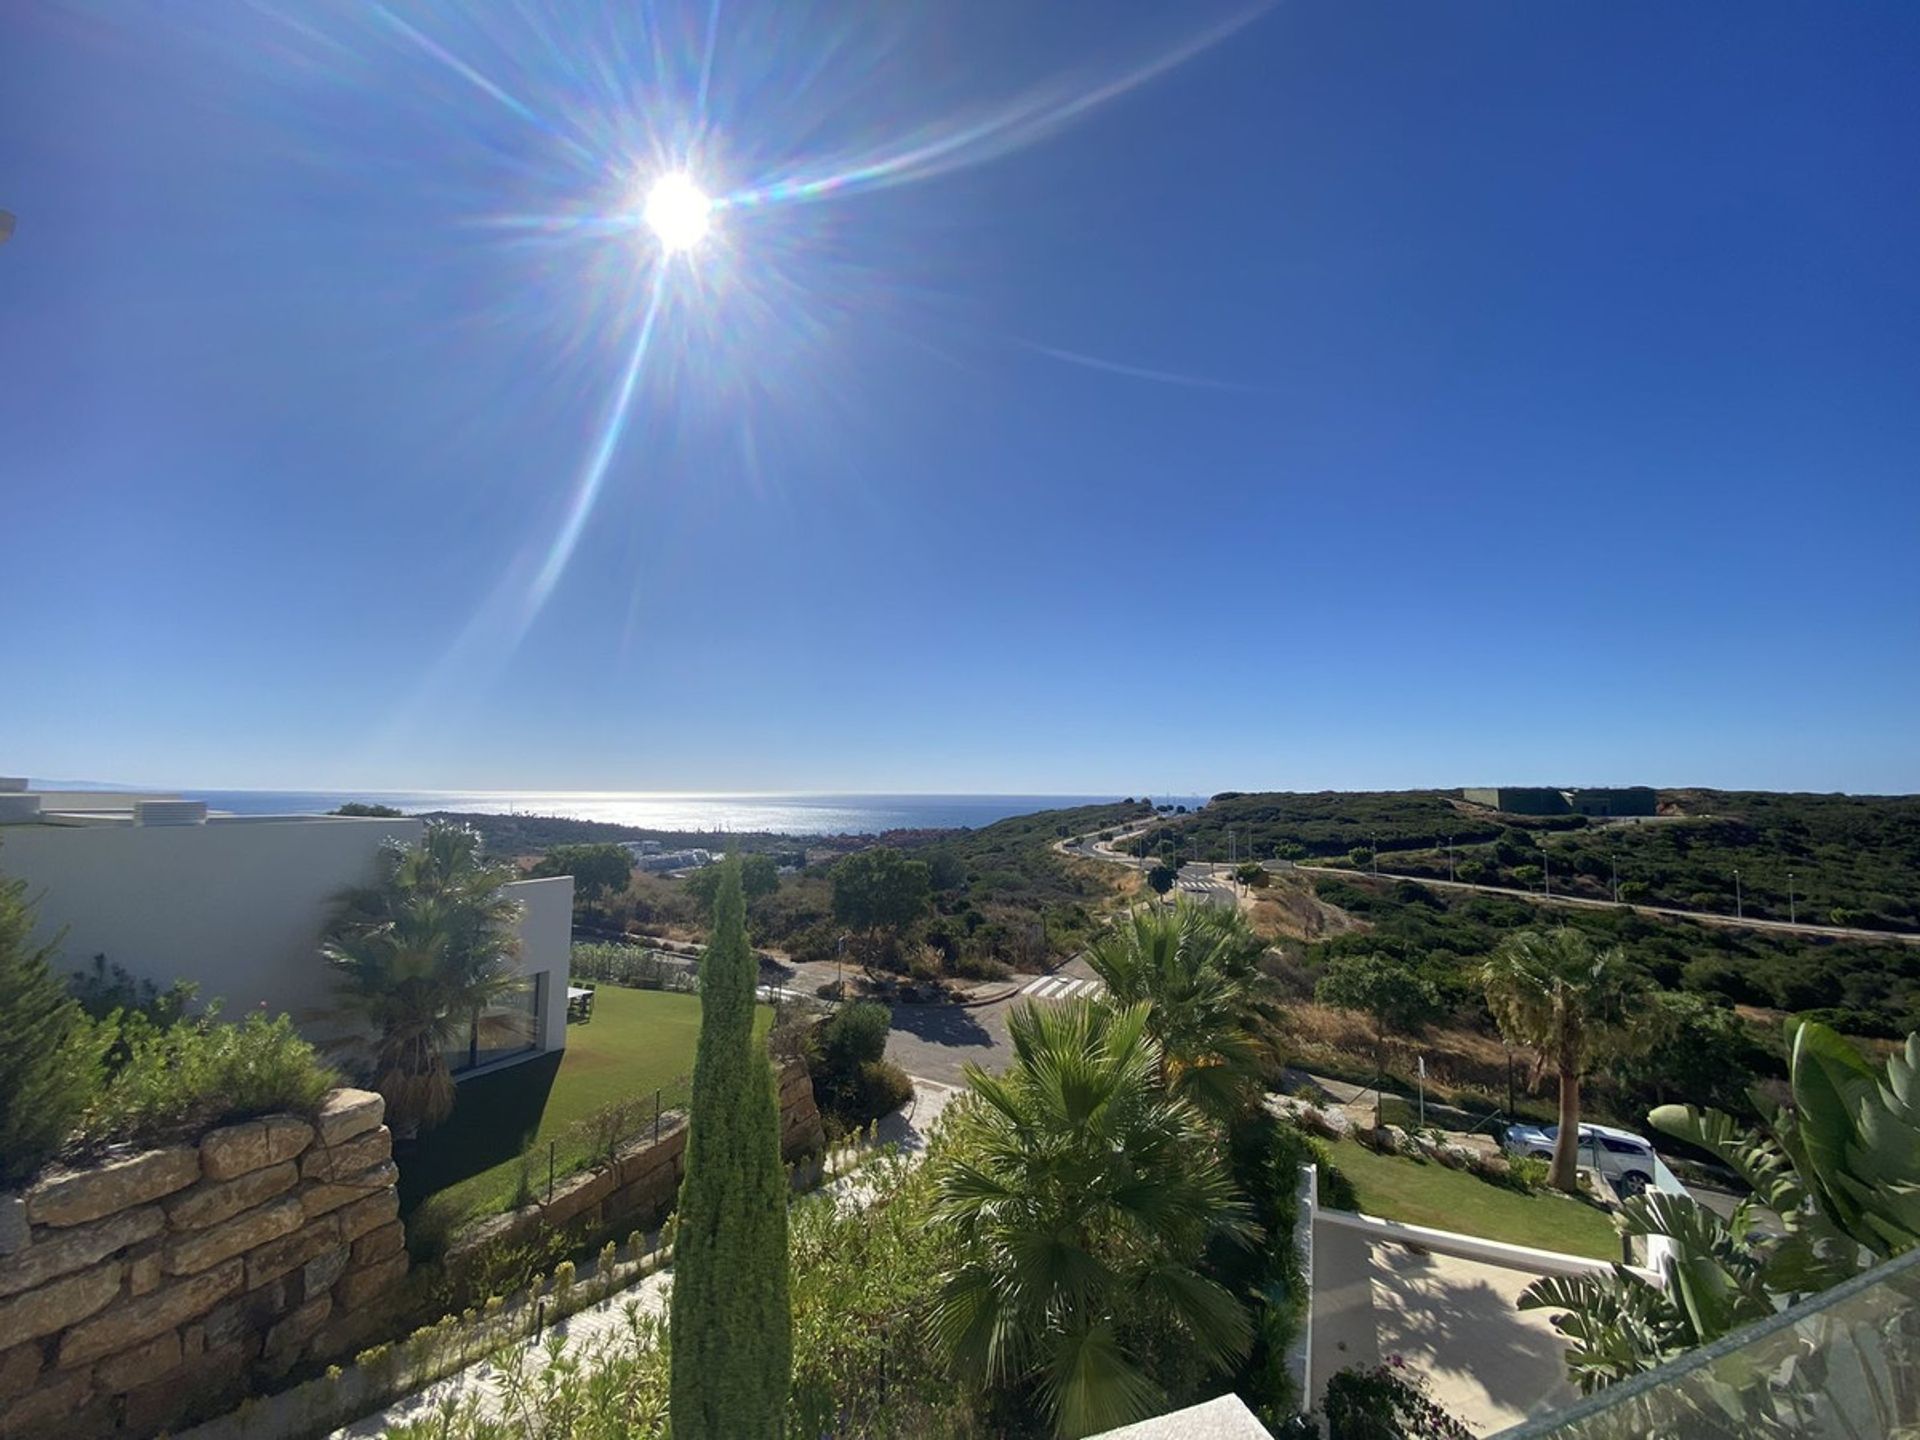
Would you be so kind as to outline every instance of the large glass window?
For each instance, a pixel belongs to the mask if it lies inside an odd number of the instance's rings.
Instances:
[[[542,973],[506,992],[497,1002],[466,1022],[456,1043],[450,1045],[444,1055],[450,1068],[455,1074],[528,1051],[537,1045],[545,1003],[546,976]]]

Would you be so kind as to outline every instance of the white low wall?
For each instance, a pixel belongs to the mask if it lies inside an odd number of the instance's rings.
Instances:
[[[566,1044],[567,1005],[566,990],[569,982],[574,878],[568,875],[517,881],[504,888],[523,907],[518,929],[521,946],[520,968],[530,977],[546,976],[546,1008],[541,1032],[535,1039],[540,1051],[561,1050]]]
[[[1300,1167],[1296,1193],[1297,1211],[1294,1233],[1297,1260],[1307,1298],[1301,1326],[1286,1356],[1287,1369],[1298,1394],[1300,1411],[1311,1412],[1317,1394],[1311,1362],[1312,1352],[1314,1274],[1314,1224],[1319,1211],[1317,1164],[1305,1164]]]
[[[1316,1221],[1361,1232],[1371,1241],[1409,1246],[1532,1274],[1576,1277],[1612,1273],[1615,1262],[1501,1242],[1455,1232],[1439,1230],[1336,1209],[1319,1208]],[[1627,1267],[1652,1283],[1664,1285],[1664,1276],[1638,1267]]]

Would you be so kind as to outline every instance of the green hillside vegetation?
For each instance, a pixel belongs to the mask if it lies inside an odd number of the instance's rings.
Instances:
[[[1366,928],[1307,946],[1303,959],[1315,976],[1336,956],[1382,952],[1406,957],[1437,985],[1446,1004],[1471,1025],[1485,1023],[1473,967],[1512,931],[1544,923],[1565,924],[1587,933],[1596,946],[1620,946],[1633,966],[1657,989],[1698,995],[1723,1006],[1742,1005],[1813,1015],[1853,1034],[1891,1038],[1920,1026],[1920,947],[1869,941],[1827,940],[1721,927],[1637,915],[1623,909],[1570,909],[1547,912],[1524,901],[1431,889],[1414,881],[1316,876],[1312,885],[1319,898],[1366,922]],[[1771,1063],[1756,1051],[1745,1062],[1767,1068]]]
[[[1239,856],[1246,856],[1249,841],[1258,859],[1344,856],[1351,850],[1378,842],[1383,852],[1443,844],[1450,835],[1458,842],[1492,840],[1511,824],[1544,829],[1571,829],[1587,825],[1585,816],[1508,818],[1462,803],[1452,791],[1222,793],[1201,810],[1186,816],[1168,816],[1133,847],[1156,853],[1165,839],[1177,842],[1182,856],[1223,862],[1229,858],[1229,830],[1233,831]]]
[[[1063,856],[1054,848],[1059,839],[1123,825],[1151,814],[1144,801],[1069,808],[1009,818],[978,829],[902,834],[895,849],[928,867],[932,895],[923,915],[884,950],[886,967],[923,980],[942,976],[993,978],[1013,966],[1037,966],[1080,950],[1112,908],[1119,876],[1113,866]],[[807,961],[832,959],[847,927],[834,916],[834,873],[845,859],[833,856],[779,876],[777,889],[748,898],[749,933],[754,945]],[[626,890],[599,907],[612,929],[696,939],[704,934],[705,914],[687,881],[635,873]]]
[[[554,846],[656,840],[666,849],[697,848],[751,852],[794,850],[798,844],[792,837],[758,832],[724,832],[660,830],[609,822],[523,814],[507,815],[435,811],[427,817],[458,824],[479,832],[489,853],[502,857],[543,852]]]
[[[1550,878],[1555,892],[1611,900],[1617,866],[1620,901],[1735,914],[1735,870],[1739,873],[1738,910],[1750,917],[1868,928],[1920,931],[1920,796],[1864,796],[1682,789],[1659,791],[1661,818],[1642,822],[1604,822],[1577,815],[1546,817],[1506,815],[1465,803],[1454,791],[1276,793],[1224,793],[1193,815],[1167,817],[1134,847],[1154,854],[1170,845],[1193,859],[1223,861],[1233,852],[1258,856],[1371,867],[1376,842],[1382,871],[1448,878],[1447,844],[1452,844],[1455,879],[1538,891]]]
[[[1663,792],[1663,800],[1687,816],[1650,823],[1593,825],[1557,833],[1510,827],[1485,844],[1455,843],[1455,875],[1462,881],[1540,889],[1543,858],[1555,892],[1610,900],[1617,870],[1620,900],[1732,915],[1736,910],[1735,870],[1739,876],[1738,909],[1747,917],[1896,930],[1920,930],[1920,797],[1868,797],[1740,792]],[[1383,855],[1382,869],[1447,878],[1445,851],[1428,848]]]

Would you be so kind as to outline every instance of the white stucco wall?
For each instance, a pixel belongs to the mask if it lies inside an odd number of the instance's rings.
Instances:
[[[223,999],[229,1018],[260,1005],[290,1014],[316,1039],[335,1032],[321,1017],[332,1007],[332,977],[318,953],[318,935],[340,891],[375,879],[378,849],[390,838],[410,844],[425,828],[415,818],[234,817],[197,825],[163,826],[23,824],[0,827],[0,874],[24,879],[37,902],[37,937],[60,937],[57,969],[85,969],[96,953],[163,988],[179,978],[197,982],[199,1000]],[[550,999],[541,1048],[563,1047],[573,880],[560,878],[515,883],[508,888],[526,908],[520,923],[524,967],[531,973],[547,973]]]
[[[508,893],[522,904],[523,910],[519,928],[522,970],[529,976],[546,975],[547,1004],[543,1033],[536,1039],[539,1050],[563,1049],[566,1042],[566,991],[570,970],[570,949],[574,880],[570,875],[519,881],[506,887]]]

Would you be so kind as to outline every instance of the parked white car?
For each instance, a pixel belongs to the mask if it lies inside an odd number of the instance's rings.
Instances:
[[[1584,1124],[1579,1127],[1579,1164],[1599,1170],[1622,1198],[1638,1194],[1654,1182],[1656,1158],[1652,1144],[1644,1138],[1624,1130],[1596,1124]],[[1508,1127],[1503,1145],[1509,1153],[1551,1160],[1559,1126],[1516,1125]]]

